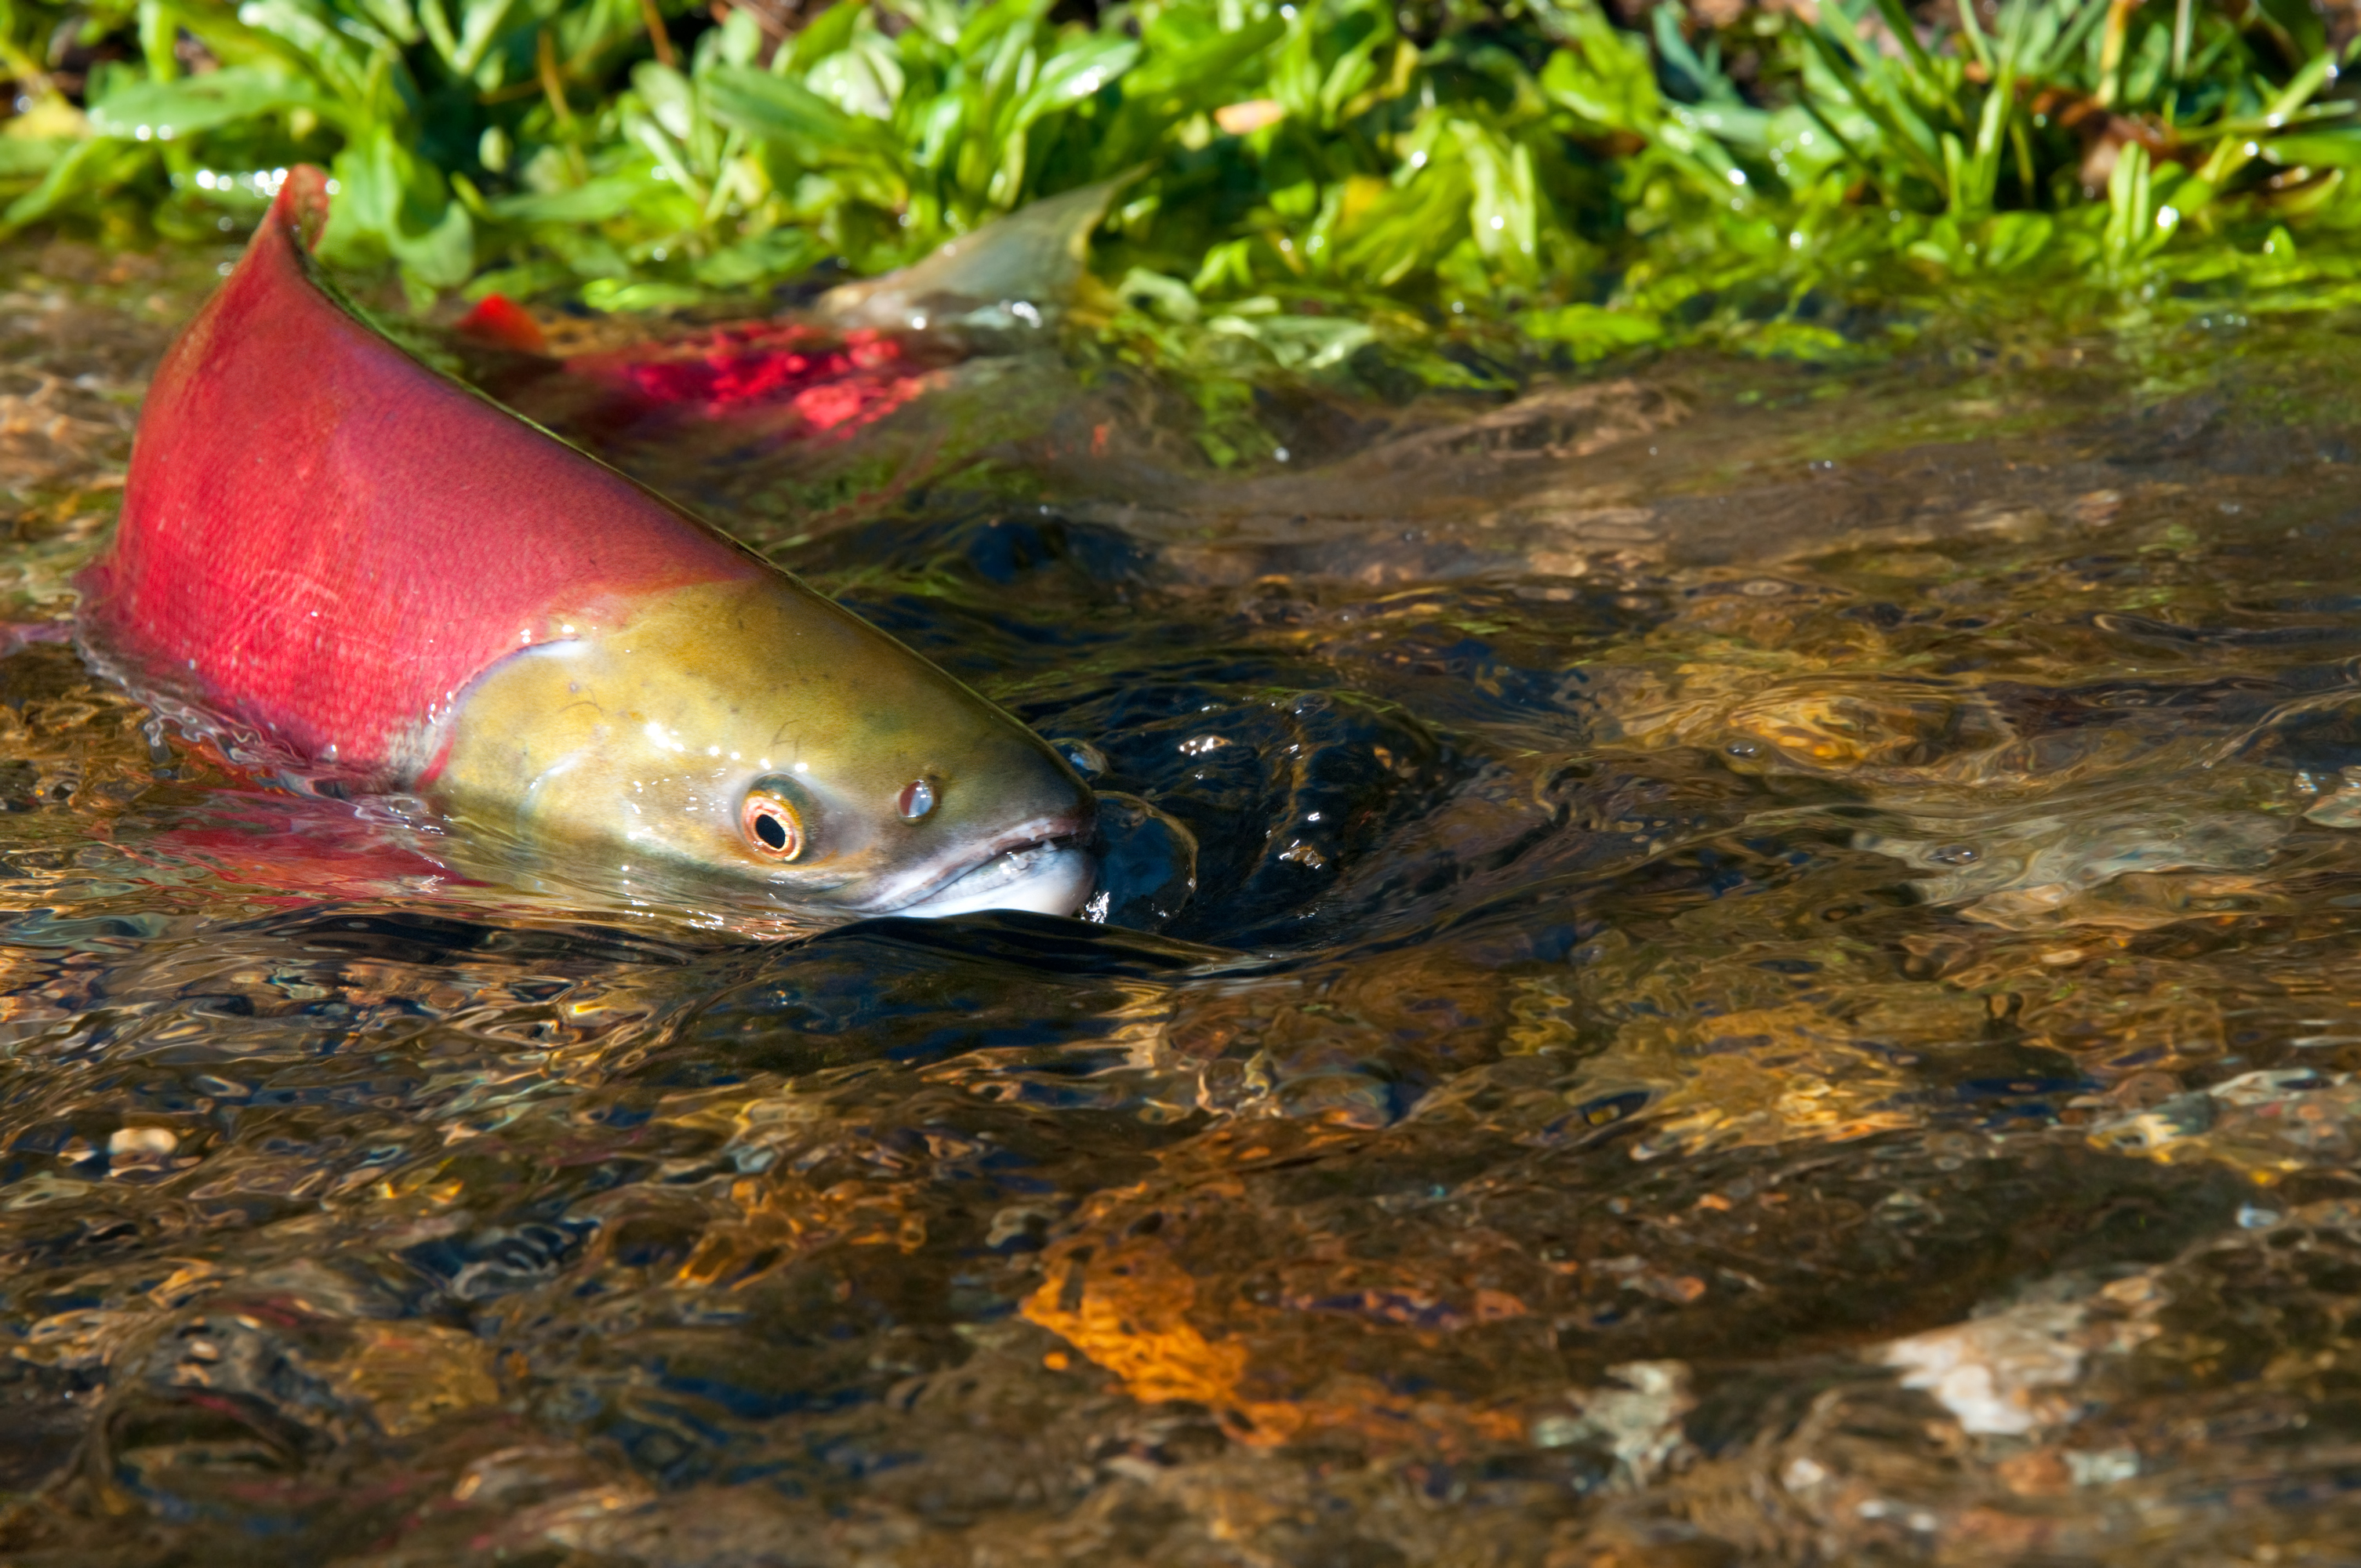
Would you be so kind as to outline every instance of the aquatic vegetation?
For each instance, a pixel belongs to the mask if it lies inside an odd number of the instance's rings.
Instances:
[[[821,268],[881,272],[1030,199],[1107,178],[1128,178],[1098,243],[1093,321],[1118,356],[1317,375],[1356,363],[1433,383],[1484,384],[1524,338],[1579,361],[1702,330],[1805,358],[1848,353],[1852,306],[2010,301],[2071,286],[2074,310],[2195,291],[2266,308],[2318,308],[2350,292],[2361,141],[2323,23],[2304,5],[2034,0],[1907,10],[1900,0],[1839,0],[1761,10],[1659,5],[1626,27],[1588,0],[1394,6],[1380,0],[1145,0],[1082,14],[1039,0],[851,0],[801,14],[746,0],[705,13],[669,0],[107,0],[85,9],[18,2],[0,14],[17,111],[0,136],[1,226],[59,223],[199,240],[250,225],[284,168],[304,159],[332,165],[341,191],[331,261],[391,267],[422,303],[439,291],[577,297],[598,310],[664,309],[796,280]]]

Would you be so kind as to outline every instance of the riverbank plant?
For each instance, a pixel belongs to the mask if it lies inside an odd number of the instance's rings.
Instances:
[[[2139,302],[2192,295],[2252,311],[2340,305],[2361,282],[2361,123],[2340,82],[2341,44],[2302,0],[1965,0],[1906,10],[1901,0],[1786,0],[1784,7],[1607,12],[1592,0],[1141,0],[1094,10],[1051,0],[725,0],[691,11],[679,0],[108,0],[76,8],[0,0],[0,62],[14,79],[14,114],[0,127],[0,228],[92,228],[118,240],[218,238],[250,223],[289,164],[324,162],[338,181],[331,261],[394,272],[420,304],[453,291],[575,300],[595,310],[659,309],[757,292],[823,271],[879,272],[1041,194],[1126,175],[1094,251],[1096,320],[1145,353],[1203,356],[1238,348],[1298,372],[1343,364],[1370,344],[1513,334],[1577,361],[1704,329],[1787,353],[1843,353],[1860,318],[1979,297],[2016,303],[2060,293]],[[1463,355],[1427,372],[1481,377],[1481,356]]]

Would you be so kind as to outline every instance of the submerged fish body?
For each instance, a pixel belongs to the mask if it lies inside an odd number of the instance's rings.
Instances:
[[[612,449],[644,442],[675,459],[685,444],[725,455],[752,444],[773,458],[791,446],[826,447],[961,380],[961,371],[1046,345],[1082,274],[1089,236],[1124,181],[1119,178],[1043,199],[947,243],[909,268],[829,291],[808,308],[558,355],[533,316],[500,295],[489,296],[456,324],[453,345],[468,361],[469,378],[533,419]]]
[[[1090,892],[1092,796],[1063,761],[1028,730],[927,661],[628,478],[408,355],[345,304],[318,276],[307,252],[326,215],[323,178],[296,170],[237,267],[159,366],[143,412],[115,546],[83,576],[78,632],[87,651],[131,685],[253,730],[299,760],[375,785],[423,793],[485,837],[615,868],[718,877],[794,907],[862,915],[1016,907],[1070,914]]]

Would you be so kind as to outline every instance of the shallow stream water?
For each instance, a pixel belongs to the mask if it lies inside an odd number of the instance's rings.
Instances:
[[[946,663],[1095,766],[1118,827],[1115,926],[1019,916],[868,923],[804,938],[426,873],[371,806],[264,789],[170,738],[58,642],[22,642],[0,674],[0,1561],[27,1564],[1105,1564],[2349,1563],[2361,1551],[2361,451],[2350,337],[2225,321],[2109,344],[1991,345],[1849,369],[1670,358],[1456,407],[1276,398],[1265,411],[1290,461],[1226,478],[1185,460],[1140,384],[978,357],[842,447],[786,457],[758,440],[611,431],[606,449]],[[103,537],[143,375],[194,289],[169,269],[60,250],[18,255],[0,310],[0,471],[17,504],[0,588],[30,622]],[[908,457],[963,418],[988,423],[994,482]],[[924,481],[862,501],[859,465],[877,452]]]

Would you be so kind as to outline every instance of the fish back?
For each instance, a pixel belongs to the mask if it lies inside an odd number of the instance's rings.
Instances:
[[[144,407],[113,550],[82,576],[80,630],[85,643],[134,684],[181,696],[258,730],[302,757],[395,782],[431,770],[438,729],[470,682],[506,654],[620,613],[653,591],[766,575],[765,565],[659,497],[408,354],[351,310],[317,274],[308,252],[324,213],[324,177],[305,168],[291,175],[237,268],[163,358]]]

